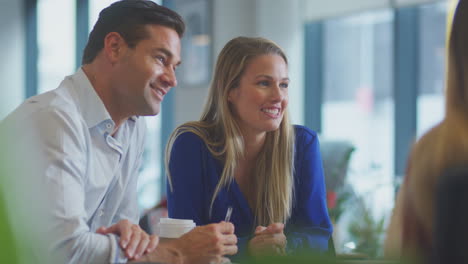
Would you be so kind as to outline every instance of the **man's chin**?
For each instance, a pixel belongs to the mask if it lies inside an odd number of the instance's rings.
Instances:
[[[149,111],[143,112],[138,114],[138,116],[149,116],[149,117],[158,115],[160,111],[158,110],[156,111]]]
[[[160,106],[159,104],[156,106],[154,106],[147,109],[144,114],[141,114],[141,116],[155,116],[159,114],[160,112]]]

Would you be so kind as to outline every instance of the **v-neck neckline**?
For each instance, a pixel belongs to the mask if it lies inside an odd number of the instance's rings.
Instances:
[[[247,217],[253,222],[253,218],[254,219],[252,210],[246,198],[242,192],[235,178],[234,178],[232,182],[232,190],[235,198],[241,206],[242,209]]]
[[[246,216],[247,218],[251,223],[253,225],[254,218],[253,213],[246,198],[242,192],[235,178],[234,177],[230,185],[227,189],[228,193],[230,193],[233,198],[230,199],[236,200],[239,206],[240,210],[242,210],[242,214]],[[222,163],[218,163],[218,172],[219,177],[218,182],[219,180],[223,169],[223,165]],[[233,212],[234,214],[237,212]]]

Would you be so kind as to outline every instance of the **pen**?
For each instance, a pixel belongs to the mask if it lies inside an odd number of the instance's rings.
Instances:
[[[225,218],[225,222],[229,222],[230,220],[233,208],[231,206],[229,207],[228,208]]]

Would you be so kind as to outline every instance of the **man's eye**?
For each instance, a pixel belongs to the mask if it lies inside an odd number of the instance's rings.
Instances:
[[[289,84],[290,83],[281,83],[280,86],[282,88],[288,88]]]
[[[269,82],[267,81],[259,81],[257,84],[261,86],[268,86],[269,84]]]
[[[164,64],[166,63],[166,59],[162,56],[155,56],[155,59],[159,61]]]

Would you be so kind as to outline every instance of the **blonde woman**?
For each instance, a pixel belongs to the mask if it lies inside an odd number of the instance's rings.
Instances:
[[[398,196],[393,214],[387,233],[385,252],[387,257],[396,258],[410,258],[416,263],[430,263],[432,256],[434,244],[433,234],[434,228],[434,210],[436,198],[435,194],[440,177],[450,168],[468,164],[468,37],[468,4],[467,0],[460,0],[456,8],[448,48],[448,64],[446,90],[446,114],[442,122],[433,128],[418,141],[412,149],[405,179]]]
[[[229,207],[233,209],[230,220],[235,226],[235,232],[239,240],[238,246],[241,254],[284,253],[287,245],[287,250],[306,249],[326,250],[332,228],[327,211],[322,163],[317,134],[304,126],[291,126],[287,110],[289,82],[287,59],[281,48],[267,39],[239,37],[228,42],[219,55],[204,111],[199,121],[183,124],[174,131],[168,143],[166,156],[169,175],[168,196],[169,217],[193,219],[199,226],[224,220]]]

